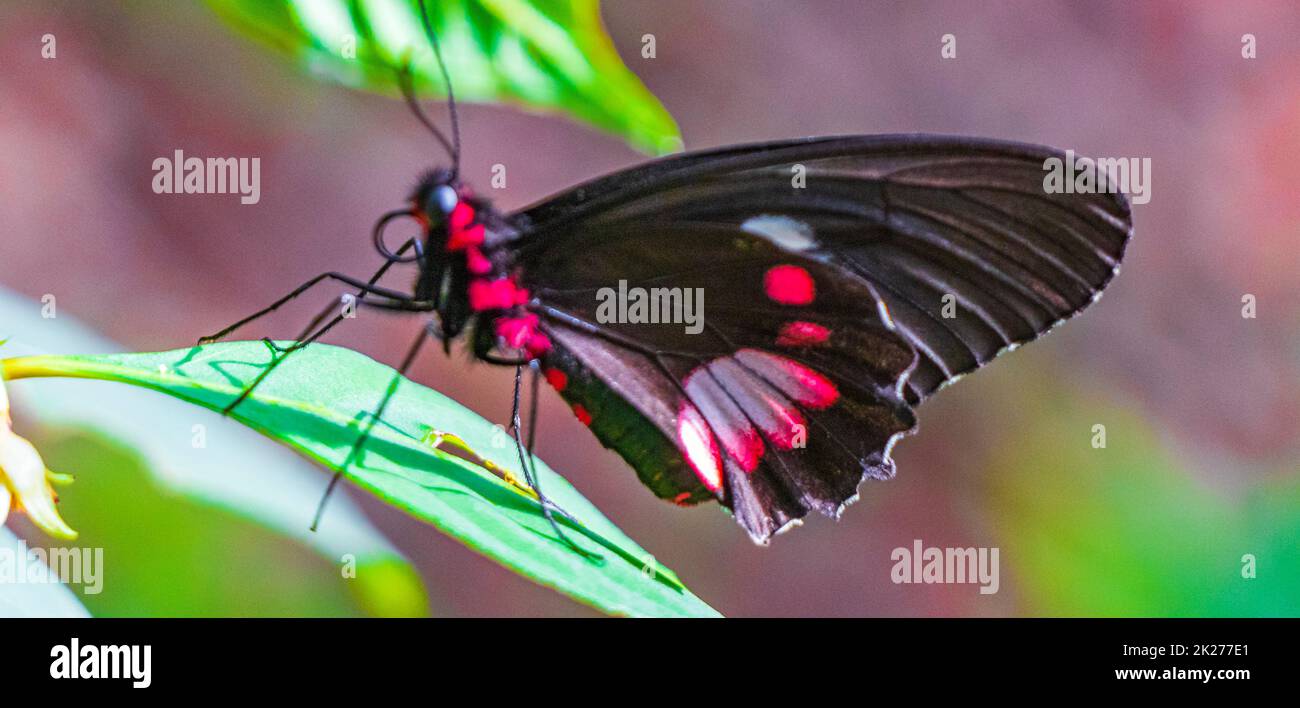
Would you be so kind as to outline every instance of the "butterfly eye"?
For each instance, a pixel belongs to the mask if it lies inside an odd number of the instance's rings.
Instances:
[[[457,204],[459,200],[458,194],[452,186],[444,185],[440,185],[434,189],[432,200],[444,215],[450,214]]]

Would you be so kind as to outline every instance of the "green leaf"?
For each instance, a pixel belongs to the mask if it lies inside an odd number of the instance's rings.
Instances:
[[[561,111],[622,137],[643,151],[660,154],[681,149],[680,133],[668,112],[621,61],[600,20],[598,0],[431,0],[427,6],[458,100],[516,103],[546,110]],[[245,34],[292,56],[311,71],[354,88],[394,94],[397,89],[396,70],[410,63],[417,90],[423,95],[445,96],[445,88],[430,45],[423,32],[417,0],[207,0],[216,13]]]
[[[537,461],[539,482],[546,495],[579,521],[566,523],[570,537],[584,549],[604,556],[600,563],[584,558],[555,537],[530,491],[509,479],[523,480],[513,443],[503,431],[450,399],[398,376],[392,369],[350,350],[314,344],[287,358],[231,416],[336,471],[342,468],[359,433],[368,426],[371,433],[360,454],[342,471],[357,484],[517,572],[609,613],[638,616],[713,616],[717,613],[685,589],[675,575],[629,539],[561,478]],[[270,362],[275,354],[262,342],[233,342],[165,353],[22,358],[0,361],[5,377],[61,376],[110,380],[151,388],[216,411],[226,407]],[[370,428],[371,415],[389,389],[393,394],[381,420]]]
[[[309,462],[249,430],[178,401],[146,391],[66,379],[19,385],[12,391],[24,425],[36,424],[39,429],[94,433],[105,447],[113,442],[133,451],[149,474],[160,498],[182,497],[238,515],[308,545],[336,567],[344,556],[355,561],[355,577],[344,580],[337,571],[331,579],[352,591],[358,602],[372,614],[383,616],[427,615],[429,605],[417,571],[343,494],[330,504],[330,522],[314,533],[308,530],[324,480],[321,471]],[[0,288],[0,334],[21,333],[3,345],[7,357],[55,352],[84,354],[120,351],[124,347],[100,335],[63,311],[57,318],[42,317],[42,304]],[[78,508],[82,495],[77,492],[93,482],[86,476],[64,496],[64,508]],[[200,614],[219,605],[172,604],[168,608],[178,614]],[[129,529],[116,529],[108,522],[95,525],[103,536],[129,541]],[[193,445],[194,425],[202,422],[212,443],[198,451]],[[132,575],[120,563],[112,565],[127,578],[114,582],[116,586],[138,579],[148,583],[149,574]],[[60,451],[40,445],[48,461]],[[245,573],[257,574],[256,564],[244,564]],[[237,608],[226,614],[245,615],[250,610]],[[148,594],[124,584],[119,590]],[[120,607],[95,607],[114,614]],[[249,575],[250,586],[262,580]],[[193,519],[201,510],[184,517]]]

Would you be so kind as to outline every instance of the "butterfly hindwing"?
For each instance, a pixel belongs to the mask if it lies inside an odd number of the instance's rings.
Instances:
[[[589,229],[576,245],[583,257],[571,258],[558,253],[527,264],[525,283],[542,307],[543,325],[554,346],[545,361],[547,376],[603,443],[621,453],[656,494],[684,504],[715,497],[732,511],[754,539],[761,542],[812,510],[834,516],[852,499],[863,476],[888,477],[894,473],[888,450],[896,437],[911,430],[916,420],[902,396],[902,386],[916,358],[913,351],[888,323],[870,287],[824,263],[784,251],[762,237],[726,227],[699,225],[657,231],[654,239],[617,238],[618,232]],[[612,318],[600,305],[618,290],[652,296],[669,292],[695,300],[702,318],[668,317],[669,322],[645,323],[646,313],[625,308]]]

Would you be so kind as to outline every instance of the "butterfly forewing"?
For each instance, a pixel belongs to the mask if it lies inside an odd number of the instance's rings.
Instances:
[[[1086,307],[1115,275],[1132,227],[1127,202],[1121,194],[1051,194],[1044,192],[1044,160],[1065,156],[1052,148],[963,138],[906,135],[821,138],[728,148],[674,157],[599,179],[531,208],[519,215],[535,237],[527,239],[524,250],[557,248],[553,233],[574,237],[596,226],[632,225],[639,238],[654,239],[657,229],[674,224],[722,223],[737,228],[787,217],[793,224],[783,242],[811,257],[821,258],[872,284],[889,309],[895,324],[920,355],[909,385],[909,400],[919,401],[944,383],[983,364],[1009,346],[1029,341]]]

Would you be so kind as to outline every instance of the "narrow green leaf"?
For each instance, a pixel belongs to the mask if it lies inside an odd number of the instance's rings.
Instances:
[[[508,480],[523,480],[512,440],[498,428],[452,400],[398,376],[392,369],[350,350],[314,344],[286,359],[231,416],[332,469],[341,470],[359,485],[519,573],[611,614],[639,616],[713,616],[717,613],[685,589],[676,576],[620,531],[564,480],[537,461],[540,484],[545,494],[579,521],[566,523],[571,538],[585,549],[603,556],[603,562],[587,560],[557,539],[527,488]],[[214,410],[225,408],[270,362],[274,353],[262,342],[234,342],[160,353],[89,356],[38,356],[0,361],[5,378],[57,376],[111,380],[153,389]],[[343,469],[357,435],[371,423],[371,413],[390,389],[393,394],[381,421],[373,425],[360,455]]]
[[[458,100],[513,103],[550,111],[562,111],[623,138],[642,151],[659,154],[680,150],[680,132],[667,111],[620,59],[600,20],[598,0],[430,0],[427,5]],[[423,95],[445,97],[445,87],[428,41],[423,32],[416,0],[207,0],[216,13],[246,35],[290,55],[308,70],[353,88],[394,94],[397,90],[396,71],[409,62],[417,89]]]

